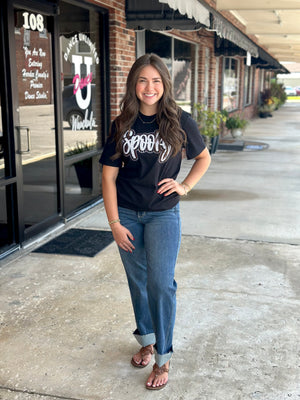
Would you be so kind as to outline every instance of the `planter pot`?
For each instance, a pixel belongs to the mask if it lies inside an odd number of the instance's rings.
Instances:
[[[209,137],[204,135],[202,135],[203,140],[205,144],[208,149],[210,154],[214,154],[217,150],[218,145],[219,141],[219,135],[213,137]]]
[[[231,130],[232,137],[234,138],[238,138],[242,136],[243,136],[243,131],[240,129],[233,129],[235,130]]]
[[[216,136],[211,138],[210,142],[210,146],[209,150],[210,154],[214,154],[217,150],[219,142],[219,138],[220,136],[218,135]]]
[[[264,112],[260,111],[262,112],[259,112],[259,117],[262,118],[272,117],[272,116],[271,112],[268,111]]]
[[[91,159],[87,161],[89,162],[83,165],[79,163],[74,164],[74,165],[79,183],[80,187],[85,188],[92,188],[92,161]]]

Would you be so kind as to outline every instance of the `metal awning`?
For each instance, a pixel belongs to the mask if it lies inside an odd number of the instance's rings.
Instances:
[[[236,56],[247,57],[247,52],[243,49],[235,44],[233,42],[226,39],[222,38],[216,34],[215,37],[215,55],[217,56],[234,57]]]
[[[127,0],[125,5],[127,28],[138,30],[144,29],[155,30],[168,30],[172,29],[187,30],[198,30],[202,27],[208,27],[210,23],[209,12],[205,7],[196,0],[150,0],[146,1],[138,0]]]
[[[289,73],[289,71],[274,58],[263,49],[260,47],[258,48],[259,54],[258,58],[252,60],[252,64],[253,64],[260,68],[265,69],[271,69],[277,72],[284,73]]]
[[[271,70],[282,73],[289,73],[289,71],[274,58],[263,49],[260,47],[258,47],[258,57],[256,58],[252,57],[251,64],[263,69]],[[237,56],[246,57],[248,53],[240,47],[236,45],[231,41],[221,38],[215,34],[215,55],[218,56],[233,57]]]
[[[270,1],[254,0],[216,0],[216,7],[217,11],[230,13],[244,25],[247,35],[255,35],[262,47],[280,62],[295,61],[300,62],[300,0],[274,0]]]
[[[208,9],[204,6],[197,1],[199,0],[159,0],[160,3],[167,4],[171,8],[179,11],[182,15],[186,14],[188,18],[192,19],[193,18],[198,22],[203,25],[208,26],[210,25],[210,18]]]
[[[210,6],[203,0],[149,0],[145,1],[139,0],[125,0],[127,28],[138,30],[146,29],[151,30],[169,30],[173,29],[186,30],[198,30],[202,28],[215,31],[217,36],[216,43],[218,43],[215,54],[232,56],[235,55],[246,56],[248,51],[252,57],[252,63],[263,68],[267,68],[282,71],[285,69],[279,62],[258,46],[242,32],[232,24],[216,10]]]
[[[258,57],[258,47],[244,34],[236,28],[223,17],[215,12],[213,12],[213,17],[212,30],[214,30],[218,36],[224,39],[228,40],[244,50],[250,53],[252,57]]]
[[[248,52],[254,57],[258,57],[258,47],[244,34],[236,28],[220,14],[206,3],[199,0],[150,0],[146,1],[136,0],[126,0],[125,4],[127,27],[136,30],[146,29],[151,30],[169,30],[173,29],[186,30],[198,30],[202,27],[214,30],[220,37],[232,42],[237,46]]]

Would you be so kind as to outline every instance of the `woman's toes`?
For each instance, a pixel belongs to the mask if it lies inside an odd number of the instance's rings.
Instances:
[[[155,374],[152,372],[149,377],[146,383],[146,385],[150,387],[151,386],[153,386],[153,382],[155,377]]]
[[[140,357],[140,353],[135,354],[133,357],[133,361],[134,359],[135,363],[140,364],[142,362],[142,358]]]

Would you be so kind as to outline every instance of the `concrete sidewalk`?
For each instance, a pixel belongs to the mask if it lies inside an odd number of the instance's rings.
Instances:
[[[300,141],[300,103],[288,103],[271,118],[253,120],[246,132],[247,141],[262,142],[270,145],[267,150],[234,152],[220,151],[215,154],[209,172],[181,204],[183,224],[183,239],[176,272],[178,287],[178,308],[174,342],[175,355],[172,359],[168,386],[160,392],[149,392],[143,386],[152,368],[137,370],[130,366],[130,358],[138,347],[131,334],[135,326],[125,275],[114,243],[92,258],[41,254],[24,251],[18,257],[7,259],[0,271],[0,400],[48,400],[52,399],[105,400],[163,399],[186,400],[243,400],[248,399],[271,400],[300,399],[300,245],[300,191],[299,187]],[[108,229],[104,211],[99,205],[75,222],[76,227],[95,229]],[[187,172],[191,162],[184,161],[181,176]]]

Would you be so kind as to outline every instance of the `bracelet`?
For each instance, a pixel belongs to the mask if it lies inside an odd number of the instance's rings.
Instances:
[[[183,182],[182,181],[181,185],[184,189],[185,193],[184,195],[187,195],[188,193],[191,189],[191,188],[187,183]]]
[[[120,219],[116,219],[108,222],[110,226],[113,224],[121,222],[120,221]]]
[[[190,192],[192,189],[192,187],[188,184],[185,182],[181,183],[186,186],[187,186],[187,187],[189,190]]]

